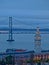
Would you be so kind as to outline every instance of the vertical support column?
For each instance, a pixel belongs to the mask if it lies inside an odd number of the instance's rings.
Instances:
[[[12,40],[12,17],[9,17],[9,39]]]
[[[12,27],[12,17],[9,17],[9,38],[10,39],[6,40],[11,42],[14,41],[13,38]]]

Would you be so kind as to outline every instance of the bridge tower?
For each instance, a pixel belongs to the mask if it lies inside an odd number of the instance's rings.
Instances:
[[[37,27],[35,37],[34,41],[35,39],[35,53],[41,53],[41,37],[39,29],[39,27]]]
[[[14,41],[13,38],[12,27],[12,17],[9,17],[9,39],[7,41],[11,42]]]

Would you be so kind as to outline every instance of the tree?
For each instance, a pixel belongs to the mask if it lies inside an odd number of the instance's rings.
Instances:
[[[6,64],[10,65],[9,64],[15,65],[14,64],[14,57],[10,55],[6,57]]]
[[[1,65],[1,61],[2,62],[0,59],[0,65]]]
[[[1,64],[2,65],[6,65],[6,63],[4,59],[2,59]]]
[[[31,52],[30,59],[30,64],[33,65],[33,60],[34,56]]]

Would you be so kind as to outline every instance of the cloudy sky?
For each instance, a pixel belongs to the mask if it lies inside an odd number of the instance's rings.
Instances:
[[[18,14],[20,15],[21,14],[22,15],[23,14],[29,15],[30,14],[31,15],[32,14],[33,15],[33,14],[38,14],[39,12],[41,12],[40,14],[44,11],[44,13],[43,14],[47,14],[45,12],[49,13],[47,11],[49,10],[49,0],[0,0],[0,14],[2,14],[2,15],[18,15]],[[36,13],[34,13],[35,11]],[[38,13],[37,12],[38,12]]]
[[[9,16],[13,16],[14,19],[12,20],[15,21],[16,18],[17,22],[15,22],[17,24],[17,27],[22,26],[23,25],[24,27],[30,27],[31,28],[32,26],[35,27],[36,26],[36,24],[38,25],[39,24],[39,25],[41,24],[42,25],[44,24],[45,27],[48,27],[49,25],[47,26],[47,23],[49,23],[49,0],[0,0],[0,24],[2,24],[3,25],[8,23],[7,21],[8,21],[8,18]],[[21,22],[22,20],[23,22]],[[43,23],[41,23],[42,21]],[[44,22],[47,22],[47,23]],[[19,22],[18,21],[19,20]],[[3,23],[3,22],[5,22]],[[35,24],[35,23],[37,23]],[[20,24],[22,24],[20,25]],[[46,19],[46,20],[45,20]],[[34,24],[34,25],[33,24]],[[35,25],[35,26],[34,25]]]

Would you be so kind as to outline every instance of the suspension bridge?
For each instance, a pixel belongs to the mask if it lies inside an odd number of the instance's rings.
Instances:
[[[22,18],[18,18],[13,16],[13,17],[4,17],[2,18],[0,17],[0,23],[1,23],[1,25],[6,26],[6,27],[0,27],[0,34],[9,34],[9,38],[8,41],[13,41],[13,34],[35,34],[36,33],[36,28],[33,28],[34,25],[35,25],[35,27],[39,26],[40,27],[41,24],[41,27],[42,27],[42,25],[49,25],[49,19],[40,18],[38,19],[39,18],[29,19],[29,20],[28,19],[24,19],[24,18],[22,19]],[[40,28],[39,30],[40,30],[40,32],[41,34],[49,34],[49,28],[48,27],[47,28]],[[40,20],[41,22],[33,22],[37,20],[39,21]],[[47,21],[47,22],[43,22],[43,21]],[[21,25],[23,25],[22,28]],[[29,20],[31,20],[30,22]],[[5,23],[3,24],[3,22]],[[18,24],[20,24],[18,25]],[[17,27],[17,26],[19,26]],[[32,21],[32,22],[31,21]],[[24,26],[25,25],[25,26]],[[19,27],[19,28],[18,28]],[[26,27],[27,27],[27,28]],[[30,27],[30,28],[29,28]]]
[[[0,33],[2,34],[2,33],[8,33],[9,30],[12,30],[12,33],[15,34],[16,33],[16,34],[35,34],[35,31],[36,31],[36,27],[38,27],[38,26],[40,27],[40,24],[42,28],[40,28],[40,32],[41,32],[41,34],[49,34],[49,27],[46,28],[46,27],[43,26],[43,27],[42,27],[42,25],[46,25],[49,26],[49,19],[40,18],[38,19],[38,18],[32,18],[32,20],[31,21],[27,22],[28,21],[28,19],[23,20],[22,18],[18,18],[13,16],[13,17],[3,17],[4,18],[0,17],[0,26],[2,26],[2,27],[0,27]],[[34,20],[41,20],[41,24],[40,21],[39,22],[34,22]],[[45,20],[47,21],[48,20],[48,22],[43,22]],[[35,27],[33,27],[35,25]],[[22,25],[22,26],[21,26]],[[18,26],[18,27],[17,26]],[[26,26],[26,27],[25,27]],[[43,28],[44,27],[44,28]]]

